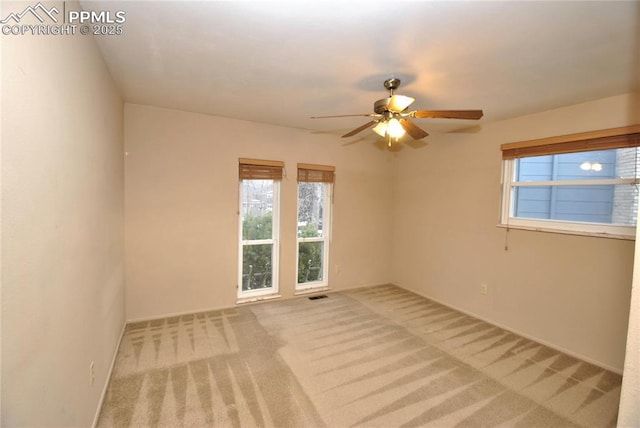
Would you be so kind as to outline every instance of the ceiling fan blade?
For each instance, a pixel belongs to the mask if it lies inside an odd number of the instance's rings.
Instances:
[[[476,120],[480,119],[483,115],[483,110],[419,110],[411,113],[411,117],[422,118],[436,118],[459,119],[465,119]]]
[[[367,123],[357,128],[342,136],[342,138],[349,137],[354,135],[372,126],[376,123],[379,122],[375,120]]]
[[[331,118],[352,117],[372,117],[379,116],[381,115],[367,113],[369,114],[356,114],[338,115],[322,116],[318,116],[310,117],[310,119],[316,119]]]
[[[393,95],[389,98],[388,107],[389,111],[398,113],[404,110],[416,100],[413,98],[401,95]]]
[[[413,123],[407,119],[399,119],[399,121],[403,128],[412,138],[416,140],[424,138],[428,136],[429,134]]]

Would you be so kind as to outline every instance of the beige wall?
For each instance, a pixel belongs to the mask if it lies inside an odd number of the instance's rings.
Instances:
[[[627,336],[626,353],[617,427],[627,427],[640,426],[640,258],[635,257],[634,266],[633,283],[628,331]],[[640,254],[640,230],[637,228],[636,233],[635,252]]]
[[[123,105],[91,36],[2,36],[2,308],[2,425],[8,427],[91,426],[124,321],[123,212]],[[89,385],[89,361],[95,362],[95,384]]]
[[[125,182],[127,317],[132,320],[177,313],[235,306],[236,299],[238,248],[238,158],[243,157],[284,161],[288,177],[283,180],[281,190],[281,230],[280,291],[284,298],[293,296],[295,279],[297,186],[295,165],[299,162],[332,165],[336,167],[335,199],[329,283],[334,290],[389,282],[390,265],[391,155],[372,148],[370,141],[350,145],[330,135],[205,115],[127,104],[125,110]]]
[[[430,145],[417,152],[401,153],[394,165],[392,279],[396,284],[596,363],[620,371],[623,365],[629,306],[634,248],[633,241],[629,241],[513,230],[508,233],[508,251],[504,251],[506,230],[497,227],[500,209],[501,154],[499,147],[502,143],[615,127],[640,122],[640,97],[636,94],[615,97],[485,125],[481,130],[471,128],[468,133],[450,133],[429,137]],[[480,284],[488,284],[488,295],[480,295]]]

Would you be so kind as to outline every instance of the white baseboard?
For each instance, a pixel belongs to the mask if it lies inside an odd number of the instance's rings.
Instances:
[[[187,315],[197,314],[206,312],[223,310],[236,308],[238,306],[224,306],[226,307],[221,307],[203,308],[184,311],[165,314],[128,319],[126,322],[126,324],[151,321],[160,319],[176,317]]]
[[[442,305],[480,320],[509,332],[541,344],[557,351],[568,355],[589,363],[609,371],[622,375],[622,369],[609,366],[608,365],[572,351],[534,336],[500,324],[494,321],[460,308],[454,305],[449,304],[410,288],[394,284],[398,287],[419,295]]]
[[[118,342],[115,350],[113,354],[111,363],[108,371],[100,398],[98,404],[97,408],[92,425],[92,428],[96,428],[104,402],[115,364],[116,360],[121,344],[124,334],[127,323],[126,320],[123,324]]]
[[[263,300],[270,300],[267,295],[262,298],[257,298],[254,300],[243,300],[239,302],[237,300],[235,306],[231,306],[215,307],[195,309],[184,311],[165,314],[161,314],[136,318],[128,319],[125,324],[131,323],[144,322],[166,318],[177,317],[187,315],[191,315],[206,312],[223,310],[235,308],[241,305],[257,303]],[[381,284],[380,283],[372,284],[363,284],[347,287],[342,287],[335,289],[328,285],[326,287],[310,290],[307,294],[323,291],[321,292],[331,293],[356,289],[361,288],[373,287],[381,285],[392,284],[389,282]],[[295,298],[307,293],[302,292],[298,292],[291,296],[275,295],[272,297],[284,300]]]

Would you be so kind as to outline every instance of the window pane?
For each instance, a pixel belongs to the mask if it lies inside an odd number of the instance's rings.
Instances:
[[[242,291],[272,287],[272,256],[273,244],[262,244],[260,245],[243,245],[243,252]]]
[[[272,228],[274,184],[273,180],[243,180],[242,183],[242,240],[272,239],[273,235]]]
[[[632,148],[607,150],[583,152],[521,158],[516,160],[516,170],[515,181],[520,182],[603,179],[616,178],[636,178],[638,169],[636,165],[638,148]]]
[[[322,281],[323,267],[323,242],[300,242],[298,249],[298,283],[302,283],[318,281]]]
[[[255,216],[250,214],[243,218],[243,240],[247,240],[272,239],[272,213],[269,212],[261,216]]]
[[[302,182],[298,184],[298,238],[319,237],[323,237],[323,217],[324,183],[314,183]]]
[[[562,186],[548,186],[514,187],[512,217],[524,218],[603,223],[608,224],[635,225],[637,215],[638,197],[638,191],[635,185],[624,184],[620,185]]]

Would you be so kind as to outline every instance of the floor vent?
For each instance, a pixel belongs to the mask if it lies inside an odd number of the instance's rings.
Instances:
[[[309,300],[314,300],[327,298],[329,296],[325,295],[316,295],[318,296],[313,296],[309,297]]]

